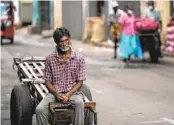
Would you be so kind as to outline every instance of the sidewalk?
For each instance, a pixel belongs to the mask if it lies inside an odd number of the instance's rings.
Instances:
[[[42,35],[30,34],[29,35],[27,27],[25,27],[23,28],[18,29],[14,32],[17,32],[14,34],[16,34],[15,36],[16,40],[20,40],[20,38],[24,37],[32,39],[34,42],[37,41],[44,41],[42,42],[50,41],[52,39],[52,35],[50,35],[50,32],[47,36],[45,31],[42,37]],[[114,48],[113,47],[113,45],[112,45],[107,42],[102,42],[94,43],[88,42],[86,43],[82,41],[78,40],[75,41],[80,41],[81,43],[86,44],[97,47]],[[46,36],[48,37],[45,37]]]
[[[72,44],[72,47],[73,49],[78,51],[81,52],[87,56],[89,55],[93,55],[95,57],[99,58],[103,58],[107,59],[106,58],[110,59],[112,58],[113,50],[112,48],[109,48],[101,46],[99,47],[91,44],[85,43],[81,42],[83,41],[77,40],[71,40]],[[23,44],[33,45],[37,47],[45,47],[49,46],[54,47],[55,45],[54,41],[53,43],[53,38],[51,37],[43,38],[41,35],[29,34],[26,32],[26,29],[22,29],[17,31],[16,32],[14,40]]]
[[[28,28],[22,28],[17,30],[16,31],[15,36],[15,40],[20,42],[32,44],[42,46],[46,44],[47,45],[53,44],[53,40],[52,37],[50,37],[44,38],[43,36],[34,34],[28,34],[27,29]],[[72,45],[79,46],[78,48],[81,49],[82,52],[84,48],[88,49],[89,49],[90,46],[90,50],[96,49],[95,50],[100,48],[103,49],[107,49],[109,51],[113,51],[113,45],[107,42],[91,43],[84,43],[83,41],[77,40],[71,40],[74,42],[78,42],[78,44],[74,44]],[[174,54],[171,54],[165,51],[163,51],[164,56],[173,57],[174,57]],[[87,48],[86,47],[87,44]]]

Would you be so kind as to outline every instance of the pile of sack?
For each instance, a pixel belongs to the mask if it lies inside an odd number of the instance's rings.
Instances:
[[[159,25],[155,20],[146,18],[136,18],[134,24],[134,26],[135,30],[139,31],[144,30],[148,30],[146,31],[150,30],[148,31],[153,30],[154,30],[158,29]]]
[[[85,26],[83,40],[85,42],[91,42],[95,43],[102,42],[105,40],[105,19],[102,17],[88,17],[87,22],[87,24]]]
[[[171,54],[174,54],[174,20],[171,20],[167,26],[167,38],[166,51]]]

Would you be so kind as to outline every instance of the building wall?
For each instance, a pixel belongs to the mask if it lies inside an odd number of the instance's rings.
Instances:
[[[21,24],[20,23],[19,10],[19,1],[13,1],[15,8],[16,6],[16,11],[13,13],[15,14],[14,23],[17,25]]]
[[[21,0],[17,1],[19,2],[19,12],[20,22],[23,23],[32,23],[32,15],[33,11],[32,4],[33,0]]]
[[[18,0],[22,3],[32,3],[34,1],[32,0]]]
[[[32,5],[32,11],[33,9],[32,18],[32,33],[36,33],[38,34],[43,33],[41,32],[45,30],[49,30],[53,29],[54,25],[54,2],[52,1],[41,1],[33,0]]]
[[[51,26],[50,23],[51,25],[50,21],[51,22],[50,18],[51,20],[50,16],[51,18],[50,5],[51,2],[49,1],[39,1],[40,5],[39,6],[40,15],[41,21],[40,19],[41,30],[50,30]]]
[[[135,15],[135,17],[139,17],[141,14],[141,12],[140,1],[118,1],[119,5],[119,9],[120,7],[123,11],[126,5],[131,5],[133,9],[133,11]]]
[[[157,7],[160,8],[162,20],[162,29],[163,29],[161,34],[161,38],[164,45],[166,43],[166,39],[167,31],[166,33],[167,28],[168,27],[166,27],[170,19],[170,2],[168,1],[157,1]]]
[[[173,16],[174,16],[174,1],[170,1],[170,15]]]
[[[97,5],[97,1],[89,1],[89,15],[90,17],[95,16],[97,16],[97,10],[96,12],[97,8],[96,10]]]
[[[62,1],[62,25],[70,30],[72,37],[72,39],[75,39],[82,40],[83,32],[84,23],[83,16],[83,2],[81,1]]]
[[[49,9],[50,13],[50,29],[54,29],[54,1],[52,0],[48,1],[50,2],[50,6],[49,8],[50,10]]]
[[[32,21],[32,12],[33,14],[32,2],[20,2],[20,7],[19,5],[20,11],[20,19],[22,23],[31,23]]]
[[[32,25],[35,26],[39,26],[40,24],[40,16],[39,5],[39,1],[33,1],[32,4],[33,13],[32,14]]]
[[[58,28],[56,27],[61,27],[62,25],[62,0],[54,0],[54,29]]]

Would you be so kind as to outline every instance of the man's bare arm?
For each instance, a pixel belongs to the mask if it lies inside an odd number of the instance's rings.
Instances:
[[[68,98],[70,97],[77,91],[81,88],[83,84],[83,80],[79,80],[73,87],[66,95]]]

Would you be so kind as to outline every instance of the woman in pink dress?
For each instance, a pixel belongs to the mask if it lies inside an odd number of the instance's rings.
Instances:
[[[126,6],[126,14],[120,17],[119,22],[122,26],[122,33],[120,37],[120,42],[118,55],[124,60],[124,62],[128,63],[128,59],[129,60],[131,55],[135,55],[137,58],[142,59],[143,57],[143,55],[141,47],[139,38],[136,35],[136,31],[134,27],[134,23],[135,19],[132,9],[130,6]]]

